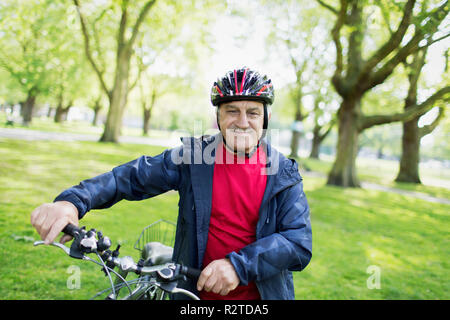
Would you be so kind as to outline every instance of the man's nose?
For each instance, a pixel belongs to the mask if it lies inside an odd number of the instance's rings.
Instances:
[[[249,123],[248,121],[247,114],[245,113],[240,113],[240,114],[235,124],[239,127],[241,128],[245,128],[249,127]]]

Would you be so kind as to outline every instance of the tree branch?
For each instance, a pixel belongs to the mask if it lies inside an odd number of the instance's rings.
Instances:
[[[319,4],[320,5],[325,8],[329,10],[333,13],[337,15],[338,15],[338,10],[335,9],[335,8],[321,0],[316,0]]]
[[[99,58],[96,60],[100,63],[99,69],[102,74],[104,74],[106,67],[105,59],[102,58],[102,51],[100,43],[99,32],[98,34],[96,24],[101,20],[108,10],[108,8],[105,8],[101,13],[94,21],[92,24],[92,30],[94,41],[95,51],[96,49]]]
[[[130,91],[134,89],[135,85],[136,86],[140,79],[143,71],[144,71],[149,67],[143,64],[139,57],[138,59],[137,59],[138,70],[138,74],[137,74],[135,79],[131,84],[129,87],[129,89]]]
[[[442,99],[446,101],[450,100],[450,86],[447,86],[437,91],[422,103],[411,106],[406,110],[402,113],[399,113],[387,115],[383,115],[363,116],[360,121],[358,126],[359,132],[369,128],[374,126],[379,125],[400,121],[404,122],[408,121],[425,113],[431,109],[437,101]]]
[[[422,126],[424,127],[419,128],[419,137],[421,138],[431,133],[437,127],[440,122],[444,117],[445,116],[445,112],[444,107],[439,107],[439,113],[435,120],[430,124],[428,125]]]
[[[131,48],[136,40],[137,37],[139,32],[139,29],[149,11],[154,4],[155,4],[156,0],[151,0],[153,1],[148,1],[141,10],[139,15],[132,30],[132,34],[127,44],[128,49],[132,49]]]
[[[361,73],[361,69],[363,61],[362,56],[362,50],[363,52],[362,43],[364,38],[365,26],[365,22],[362,21],[362,13],[363,9],[360,1],[352,1],[350,13],[347,17],[347,22],[351,29],[351,31],[348,37],[348,47],[347,60],[346,77],[347,83],[351,84],[352,87],[354,87],[354,82],[357,81]]]
[[[396,54],[385,63],[381,68],[376,71],[371,73],[362,90],[368,90],[383,82],[390,76],[397,65],[405,61],[406,58],[411,54],[423,48],[418,45],[425,37],[433,35],[436,31],[440,24],[445,18],[449,11],[448,1],[444,1],[446,2],[437,8],[428,15],[428,20],[426,24],[420,28],[416,28],[416,32],[409,42],[399,49]],[[424,30],[428,30],[425,34]]]
[[[413,10],[416,0],[409,0],[405,5],[402,19],[396,31],[391,34],[391,36],[386,43],[379,48],[365,63],[362,69],[362,73],[369,73],[373,68],[393,51],[398,48],[410,24]]]
[[[92,56],[90,46],[90,42],[88,32],[87,30],[85,18],[81,12],[81,8],[78,0],[73,0],[74,3],[76,7],[80,20],[81,27],[84,40],[84,44],[86,56],[88,60],[92,66],[94,70],[97,75],[101,85],[101,87],[107,95],[109,98],[111,95],[110,91],[107,87],[105,82],[103,78],[103,73],[98,67]]]
[[[391,36],[392,37],[394,33],[390,25],[390,22],[389,11],[387,10],[386,9],[383,3],[384,2],[379,2],[379,4],[382,16],[388,30]]]
[[[443,36],[430,41],[427,41],[427,44],[422,46],[419,46],[419,49],[422,49],[430,46],[435,43],[447,38],[450,37],[450,33],[444,35]]]
[[[320,143],[321,142],[328,136],[328,135],[331,131],[337,121],[336,117],[333,117],[328,124],[328,128],[326,129],[324,133],[321,134],[320,131],[318,134]],[[322,126],[320,130],[324,127],[326,126]]]
[[[333,84],[338,92],[342,93],[343,90],[342,85],[343,58],[343,51],[341,42],[340,37],[340,32],[345,23],[347,17],[347,13],[348,1],[346,0],[341,0],[341,6],[339,12],[338,18],[337,18],[334,26],[331,32],[332,38],[335,45],[336,53],[336,68],[332,80]]]
[[[0,56],[0,67],[2,67],[7,71],[9,72],[12,77],[16,78],[19,82],[20,84],[20,73],[15,71],[13,67],[6,63],[2,56]],[[2,53],[2,48],[0,48],[0,53]],[[8,59],[9,61],[9,57],[7,57]]]
[[[128,4],[128,0],[124,0],[122,3],[121,8],[121,17],[119,25],[119,28],[117,36],[118,46],[118,51],[122,50],[123,47],[124,49],[125,43],[125,33],[127,25],[128,13],[127,8]],[[119,55],[117,55],[117,59],[119,59]]]

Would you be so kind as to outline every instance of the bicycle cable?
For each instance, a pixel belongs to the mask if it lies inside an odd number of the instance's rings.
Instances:
[[[95,252],[97,256],[101,262],[110,281],[112,292],[114,297],[116,297],[116,294],[114,286],[111,275],[110,274],[106,265],[97,251],[96,249]],[[131,294],[131,291],[130,292]]]
[[[102,263],[100,263],[91,258],[87,256],[86,256],[83,258],[94,263],[98,264],[98,265],[106,268],[106,270],[108,270],[112,272],[119,278],[120,278],[127,288],[130,293],[132,292],[132,291],[126,280],[117,272],[113,269],[107,266],[106,265],[100,257],[100,261],[102,261]],[[97,255],[98,257],[98,252]]]

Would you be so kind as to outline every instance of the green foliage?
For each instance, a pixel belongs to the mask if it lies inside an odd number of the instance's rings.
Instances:
[[[1,78],[8,84],[5,89],[0,88],[0,94],[7,96],[10,103],[16,103],[24,99],[31,90],[39,97],[40,101],[49,103],[55,107],[61,101],[65,108],[70,102],[74,103],[77,98],[88,96],[91,88],[85,84],[92,81],[92,73],[87,65],[83,55],[81,38],[79,34],[72,30],[74,20],[66,3],[62,1],[36,1],[7,1],[0,8],[0,15],[5,16],[0,22],[3,32],[0,37],[0,68],[2,68]]]
[[[67,43],[67,35],[64,31],[65,27],[65,8],[60,1],[50,1],[43,0],[39,1],[5,1],[0,8],[0,24],[2,31],[0,38],[0,66],[7,70],[9,74],[20,86],[25,93],[34,90],[42,94],[47,94],[53,84],[54,75],[57,71],[54,66],[54,60],[58,56],[57,52],[61,50]]]

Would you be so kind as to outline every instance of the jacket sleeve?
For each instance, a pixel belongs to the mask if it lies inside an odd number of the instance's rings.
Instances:
[[[149,198],[171,190],[178,190],[180,175],[177,166],[172,162],[171,152],[177,149],[170,149],[154,157],[144,156],[114,168],[109,172],[105,173],[93,178],[82,181],[79,185],[69,188],[56,197],[54,201],[68,201],[72,203],[77,207],[80,220],[84,214],[92,209],[99,209],[108,208],[122,199],[131,200],[141,200]]]
[[[246,285],[250,282],[255,280],[260,281],[271,277],[284,270],[297,271],[303,270],[309,262],[312,256],[312,236],[309,207],[303,189],[302,181],[296,185],[292,186],[281,192],[278,202],[280,205],[277,215],[276,221],[277,225],[277,231],[269,236],[264,237],[245,247],[238,252],[233,252],[227,255],[236,270],[242,285]]]

